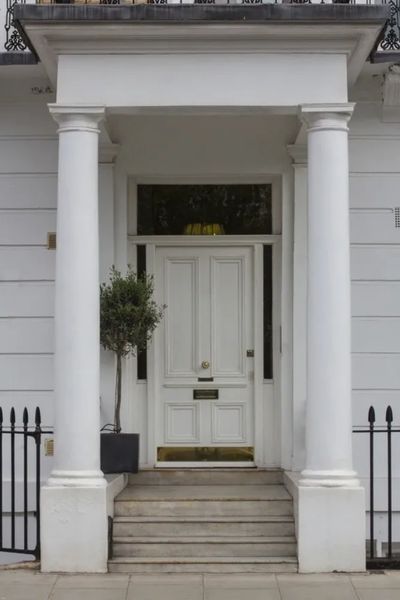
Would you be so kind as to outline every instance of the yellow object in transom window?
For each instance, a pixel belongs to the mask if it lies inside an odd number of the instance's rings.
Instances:
[[[224,228],[222,224],[216,223],[190,223],[185,226],[184,231],[184,235],[221,235],[225,234]]]

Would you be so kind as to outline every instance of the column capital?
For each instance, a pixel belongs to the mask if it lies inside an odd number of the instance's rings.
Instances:
[[[348,131],[347,125],[352,115],[355,104],[353,103],[337,103],[333,104],[307,104],[299,106],[299,116],[302,121],[307,127],[308,132],[320,130],[337,130]]]
[[[55,121],[58,123],[59,127],[58,132],[77,131],[82,131],[99,133],[98,125],[105,115],[105,106],[71,105],[62,105],[53,103],[55,104],[48,104],[49,111]]]

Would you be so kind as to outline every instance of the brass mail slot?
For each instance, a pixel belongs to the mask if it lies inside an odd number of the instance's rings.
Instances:
[[[217,389],[197,389],[193,390],[193,399],[202,400],[217,400],[219,397],[219,390]]]

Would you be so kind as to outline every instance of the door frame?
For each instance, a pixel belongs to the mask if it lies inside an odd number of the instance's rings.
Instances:
[[[218,467],[263,465],[264,459],[264,384],[268,383],[274,385],[274,397],[279,399],[280,395],[278,388],[280,380],[280,351],[281,293],[282,237],[279,233],[270,235],[229,235],[207,236],[146,236],[128,235],[130,250],[137,245],[146,245],[146,272],[155,276],[156,264],[156,249],[160,247],[224,247],[246,246],[253,249],[253,276],[254,294],[253,298],[254,366],[254,463],[207,463],[207,467]],[[159,334],[156,329],[153,342],[148,346],[147,357],[147,463],[156,467],[170,468],[174,467],[185,468],[204,466],[204,463],[157,462],[156,457],[157,449],[156,426],[159,415],[157,397],[159,386],[158,375],[156,367],[156,349],[159,345]],[[273,249],[273,380],[265,380],[263,376],[263,245],[272,245]]]

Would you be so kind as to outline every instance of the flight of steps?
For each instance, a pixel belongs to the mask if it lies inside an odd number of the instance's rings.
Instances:
[[[297,572],[296,542],[294,534],[293,507],[292,500],[282,483],[282,473],[278,470],[238,469],[187,469],[183,470],[161,469],[144,471],[129,477],[129,485],[115,498],[115,514],[113,522],[113,555],[109,562],[109,571],[123,573],[167,572],[214,572],[218,573],[241,572]]]

